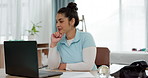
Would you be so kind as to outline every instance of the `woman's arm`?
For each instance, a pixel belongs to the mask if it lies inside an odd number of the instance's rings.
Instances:
[[[59,67],[60,61],[61,61],[59,53],[57,50],[57,44],[61,39],[63,35],[64,34],[58,33],[60,32],[56,32],[52,34],[51,37],[51,41],[49,49],[48,58],[48,66],[50,69],[54,69]]]
[[[57,47],[53,47],[55,48],[49,48],[48,61],[48,66],[50,69],[54,69],[58,68],[61,60],[59,53],[57,50]]]
[[[93,68],[95,64],[96,52],[96,47],[86,47],[88,48],[84,48],[83,51],[83,62],[77,63],[67,63],[66,66],[66,70],[92,70],[92,68]]]

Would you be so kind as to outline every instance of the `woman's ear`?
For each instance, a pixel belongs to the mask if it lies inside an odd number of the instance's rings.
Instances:
[[[74,26],[75,22],[75,19],[73,17],[70,22],[70,25]]]

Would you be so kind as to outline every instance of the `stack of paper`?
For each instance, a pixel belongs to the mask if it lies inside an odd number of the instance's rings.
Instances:
[[[81,78],[79,77],[87,78],[85,77],[90,78],[94,78],[94,76],[89,72],[63,72],[63,74],[59,77],[62,78]]]

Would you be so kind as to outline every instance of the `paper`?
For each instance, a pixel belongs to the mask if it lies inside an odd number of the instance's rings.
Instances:
[[[121,65],[117,64],[114,64],[110,65],[110,74],[114,73],[118,71],[125,66],[128,66],[126,65]]]
[[[147,77],[148,75],[148,70],[147,69],[145,70]]]
[[[62,78],[76,78],[85,77],[89,78],[89,77],[93,78],[94,76],[89,72],[63,72],[63,74],[59,77]]]

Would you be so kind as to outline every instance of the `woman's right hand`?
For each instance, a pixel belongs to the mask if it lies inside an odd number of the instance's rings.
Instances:
[[[51,42],[50,47],[52,48],[56,46],[56,45],[61,39],[63,35],[62,33],[56,32],[52,34],[51,37]]]

